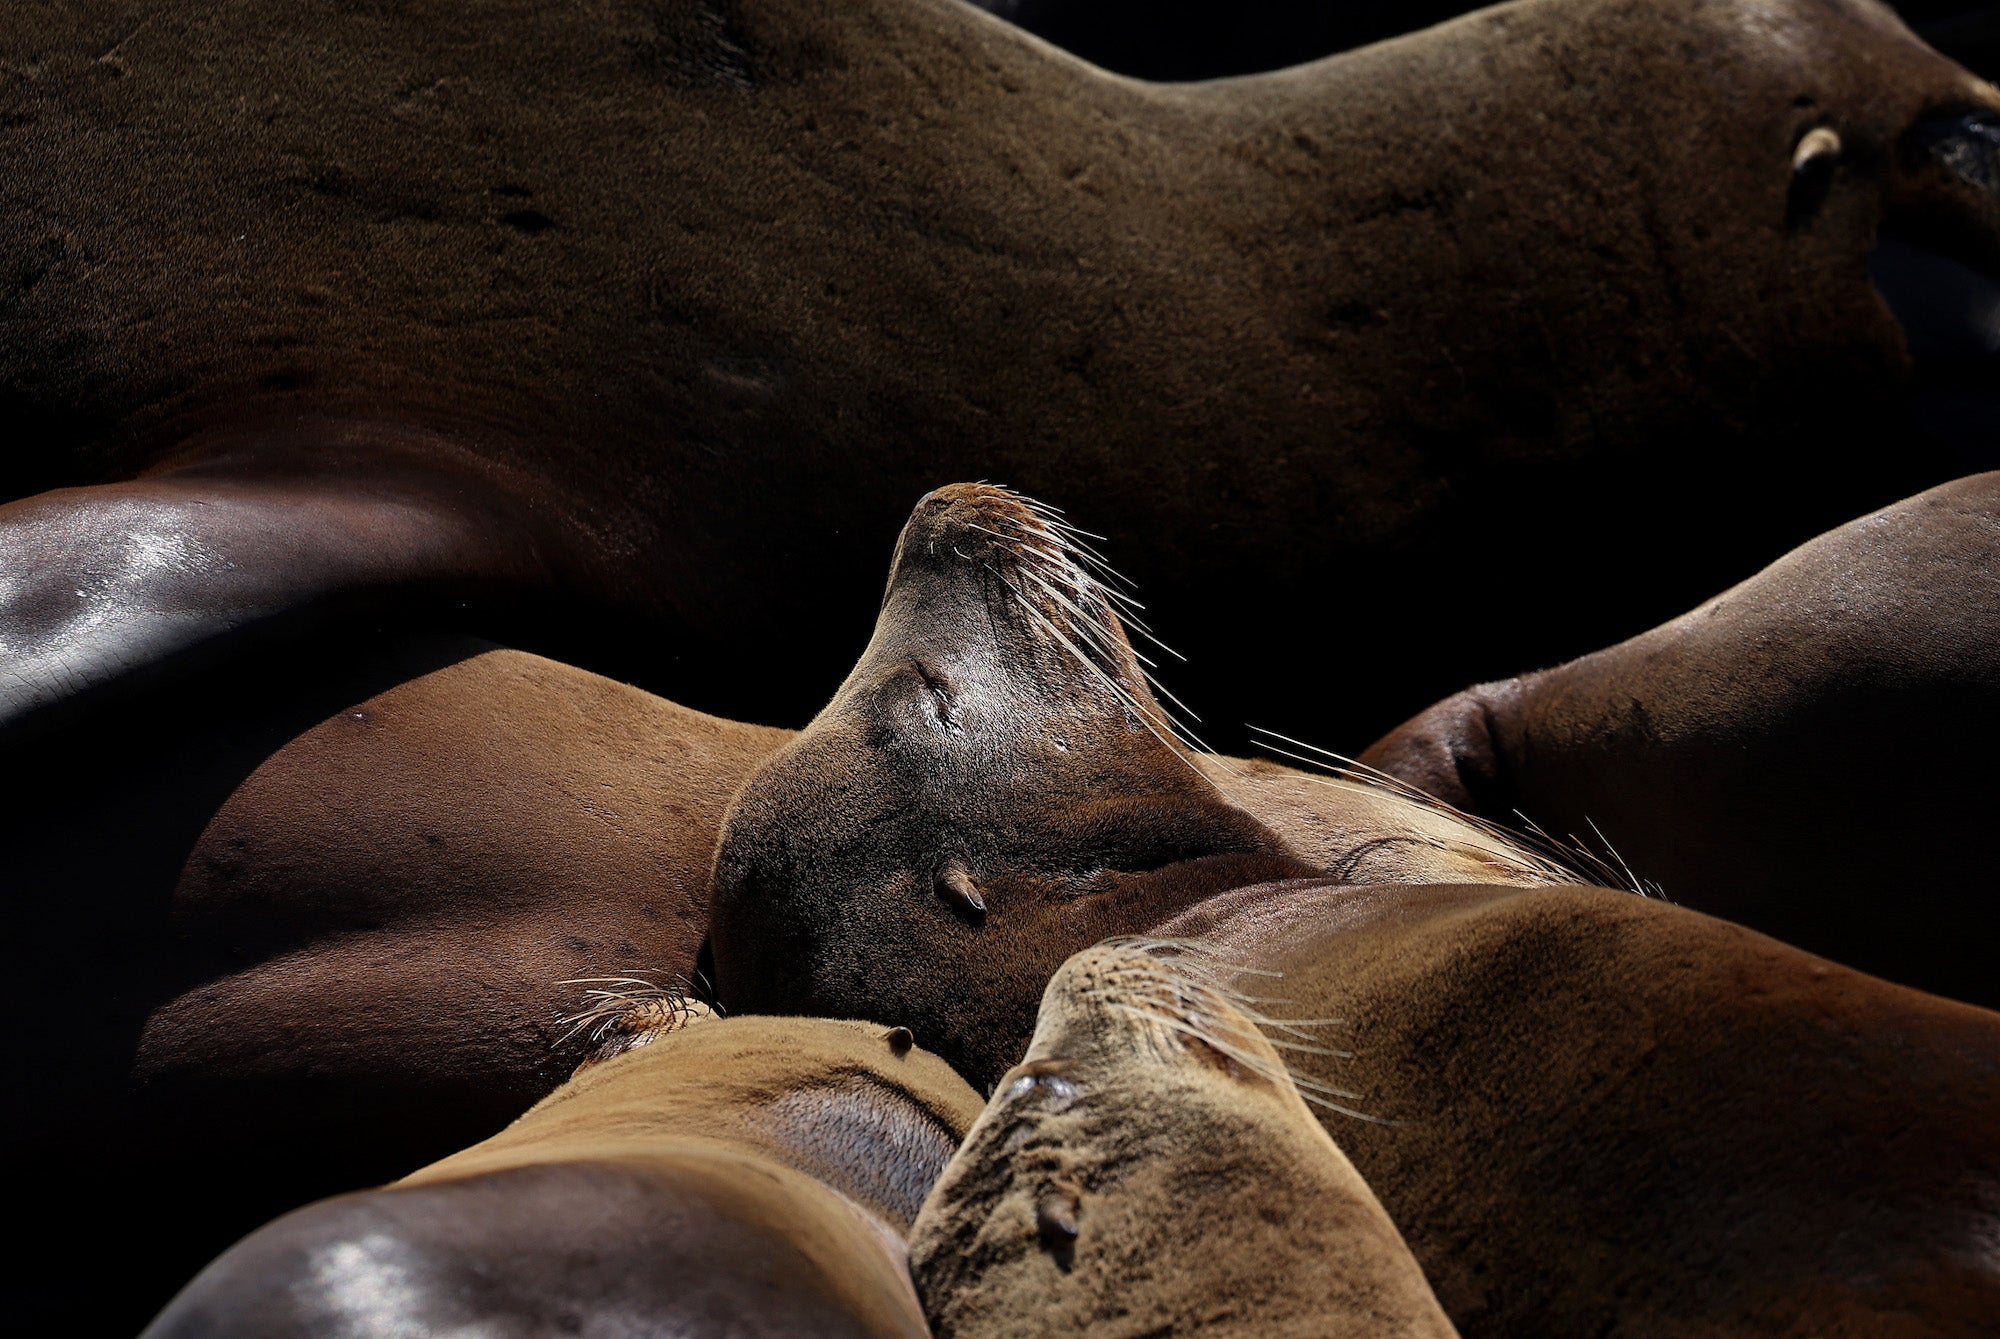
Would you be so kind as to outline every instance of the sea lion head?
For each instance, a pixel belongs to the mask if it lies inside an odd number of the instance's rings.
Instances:
[[[1087,571],[1081,541],[1050,512],[994,485],[953,485],[925,496],[902,532],[873,639],[826,709],[748,781],[730,812],[716,866],[711,940],[719,1001],[731,1011],[880,1017],[903,1026],[978,1082],[990,1082],[1020,1054],[1042,986],[1067,955],[1102,938],[1141,927],[1213,891],[1316,872],[1261,823],[1223,798],[1192,759],[1151,690],[1106,586]]]
[[[927,1200],[911,1232],[911,1269],[934,1333],[942,1337],[1061,1332],[1179,1332],[1199,1321],[1202,1334],[1258,1336],[1366,1332],[1448,1335],[1452,1332],[1416,1264],[1380,1204],[1307,1106],[1258,1022],[1195,962],[1164,960],[1156,946],[1114,941],[1073,956],[1049,982],[1026,1060],[1009,1072]]]

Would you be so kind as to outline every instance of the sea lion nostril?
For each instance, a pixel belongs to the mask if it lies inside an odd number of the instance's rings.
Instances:
[[[1073,1247],[1079,1235],[1078,1215],[1080,1208],[1079,1197],[1072,1192],[1057,1190],[1039,1197],[1036,1207],[1037,1234],[1044,1248],[1057,1255],[1061,1264]]]
[[[2000,113],[1979,110],[1931,117],[1918,122],[1906,135],[1906,153],[1913,167],[1927,161],[1938,163],[1963,181],[1981,191],[2000,195]]]

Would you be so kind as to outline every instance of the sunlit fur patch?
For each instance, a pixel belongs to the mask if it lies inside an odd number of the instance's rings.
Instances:
[[[1259,1082],[1296,1090],[1305,1101],[1370,1123],[1387,1123],[1348,1104],[1362,1096],[1292,1072],[1279,1055],[1280,1050],[1349,1059],[1352,1053],[1324,1046],[1313,1040],[1313,1030],[1339,1025],[1340,1019],[1285,1019],[1266,1012],[1259,1006],[1286,1003],[1280,999],[1251,996],[1222,982],[1229,969],[1216,948],[1188,941],[1127,937],[1104,941],[1064,968],[1086,978],[1077,995],[1158,1029],[1182,1049]],[[1276,977],[1272,971],[1238,966],[1234,973]]]
[[[684,982],[677,978],[664,986],[637,976],[575,978],[558,984],[589,987],[582,992],[587,1002],[581,1010],[557,1020],[566,1029],[554,1044],[559,1049],[581,1035],[585,1040],[585,1053],[575,1068],[577,1073],[701,1020],[715,1016],[711,1007],[689,995]]]

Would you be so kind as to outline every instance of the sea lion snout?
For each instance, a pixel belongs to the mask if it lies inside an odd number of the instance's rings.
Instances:
[[[1884,235],[1932,250],[1963,264],[1987,279],[2000,279],[2000,106],[1946,108],[1919,118],[1902,135],[1882,226]]]
[[[1135,940],[1112,940],[1072,956],[1052,978],[1046,990],[1023,1073],[1041,1074],[1058,1057],[1089,1062],[1091,1058],[1142,1057],[1170,1067],[1196,1063],[1244,1082],[1287,1086],[1286,1067],[1274,1048],[1216,981],[1206,963],[1180,954],[1174,947]]]
[[[971,482],[936,489],[918,502],[899,539],[873,652],[890,647],[892,659],[914,655],[928,685],[948,687],[949,675],[936,672],[937,662],[957,663],[975,683],[1006,684],[1010,695],[1041,696],[1052,685],[1062,695],[1095,694],[1113,700],[1134,718],[1158,712],[1120,618],[1115,577],[1088,546],[1089,536],[1063,521],[1060,511],[998,485]]]

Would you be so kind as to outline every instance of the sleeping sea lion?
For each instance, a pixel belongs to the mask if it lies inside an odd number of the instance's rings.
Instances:
[[[729,815],[717,862],[711,935],[719,997],[729,1008],[831,1013],[882,1007],[980,1086],[996,1082],[1030,1045],[1035,1000],[1065,954],[1107,935],[1142,933],[1209,946],[1244,992],[1287,999],[1279,1018],[1343,1020],[1321,1049],[1296,1060],[1301,1076],[1341,1107],[1323,1118],[1409,1242],[1449,1316],[1467,1334],[1520,1336],[1659,1335],[1979,1335],[2000,1312],[1999,1205],[1981,1189],[2000,1182],[2000,1015],[1878,981],[1728,923],[1632,893],[1554,882],[1358,886],[1319,877],[1286,841],[1182,764],[1108,601],[1037,514],[992,489],[958,488],[927,499],[904,533],[875,639],[824,715],[752,774]]]
[[[1060,523],[1005,488],[955,484],[924,497],[900,535],[880,616],[865,654],[818,717],[750,774],[729,810],[713,876],[711,942],[718,1000],[731,1013],[855,1014],[865,998],[976,1082],[986,1086],[1018,1059],[1046,982],[1068,956],[1108,936],[1138,932],[1215,893],[1246,884],[1326,875],[1534,883],[1575,878],[1508,842],[1408,799],[1359,787],[1329,794],[1362,820],[1353,828],[1323,819],[1321,846],[1304,849],[1237,801],[1211,775],[1227,764],[1205,759],[1175,736],[1115,615],[1111,593],[1076,562]],[[882,958],[889,946],[913,944],[923,953]]]
[[[1278,1016],[1341,1021],[1304,1032],[1317,1047],[1286,1052],[1300,1083],[1371,1119],[1324,1112],[1329,1129],[1398,1225],[1448,1313],[1466,1335],[1580,1336],[1619,1332],[1667,1336],[1980,1336],[2000,1313],[2000,1266],[1989,1247],[2000,1227],[2000,1203],[1980,1188],[2000,1184],[2000,1015],[1879,981],[1727,923],[1650,898],[1591,888],[1341,887],[1238,889],[1156,929],[1206,946],[1223,983],[1260,997],[1283,996]]]
[[[279,1218],[224,1254],[189,1284],[144,1333],[152,1339],[344,1339],[443,1334],[684,1336],[688,1339],[759,1339],[809,1335],[857,1339],[926,1339],[925,1325],[904,1268],[904,1237],[926,1193],[979,1111],[979,1097],[941,1061],[907,1044],[906,1035],[874,1024],[749,1018],[698,1022],[584,1071],[499,1134],[383,1188],[324,1201]]]
[[[2000,722],[2000,473],[1953,482],[1833,530],[1681,617],[1631,640],[1542,672],[1473,687],[1432,707],[1372,746],[1362,760],[1489,819],[1524,814],[1549,831],[1600,836],[1634,872],[1685,905],[1745,923],[1864,970],[1987,1006],[2000,1006],[2000,945],[1968,929],[1988,913],[1991,877],[1976,835],[1991,823],[1996,801],[1993,767]]]
[[[15,1199],[44,1226],[16,1246],[9,1310],[23,1325],[131,1335],[203,1261],[259,1222],[320,1196],[379,1182],[490,1133],[564,1080],[582,1045],[562,1020],[588,1004],[586,977],[696,978],[713,853],[729,794],[785,733],[715,719],[570,667],[468,640],[392,639],[259,658],[235,669],[57,731],[13,755],[22,772],[0,817],[0,885],[9,893],[5,1041],[19,1074],[0,1100],[0,1135],[15,1161]],[[120,1260],[117,1288],[91,1287],[103,1264],[74,1248],[110,1216],[147,1246]],[[79,1195],[76,1168],[90,1168],[91,1192]],[[270,703],[269,682],[288,685],[287,701]]]
[[[1112,944],[1072,957],[1048,984],[1027,1058],[1009,1073],[923,1205],[910,1237],[910,1269],[936,1339],[1036,1338],[1054,1334],[1199,1334],[1209,1339],[1363,1334],[1448,1339],[1456,1334],[1382,1206],[1306,1106],[1268,1039],[1225,993],[1136,946]]]
[[[0,414],[14,429],[0,476],[0,720],[17,724],[298,620],[394,616],[527,639],[728,716],[790,719],[811,710],[804,685],[837,673],[873,593],[871,544],[906,498],[954,478],[1000,477],[1097,515],[1194,653],[1191,701],[1261,699],[1292,732],[1363,740],[1464,682],[1633,633],[1835,521],[1956,473],[1944,459],[1880,448],[1910,372],[1905,337],[1864,268],[1881,234],[1991,276],[2000,265],[1999,93],[1925,47],[1874,0],[1531,0],[1289,71],[1192,87],[1112,77],[953,0],[590,0],[589,5],[111,0],[93,5],[13,4],[0,13]],[[1343,695],[1249,671],[1224,648],[1295,617],[1298,590],[1338,592],[1343,625],[1370,633]]]

